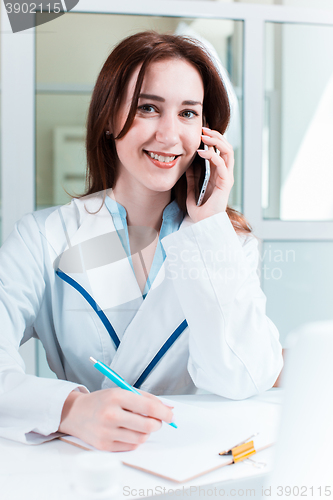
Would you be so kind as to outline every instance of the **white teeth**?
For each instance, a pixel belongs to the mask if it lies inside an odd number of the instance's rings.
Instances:
[[[157,160],[161,162],[169,162],[173,161],[176,157],[177,156],[170,156],[166,157],[155,154],[151,152],[148,152],[149,156],[152,158]]]

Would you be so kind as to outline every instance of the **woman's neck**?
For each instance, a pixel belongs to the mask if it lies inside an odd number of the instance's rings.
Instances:
[[[127,215],[127,224],[130,226],[142,226],[154,228],[159,233],[162,222],[162,216],[164,209],[171,201],[171,191],[163,192],[154,192],[145,190],[145,192],[140,189],[134,191],[125,188],[120,181],[117,184],[112,191],[112,197],[126,209]]]

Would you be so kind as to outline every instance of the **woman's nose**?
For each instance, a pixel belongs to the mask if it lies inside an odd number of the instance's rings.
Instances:
[[[159,120],[157,127],[156,134],[156,140],[160,143],[166,146],[170,147],[176,145],[179,141],[179,136],[178,125],[175,119],[168,117],[164,117]]]

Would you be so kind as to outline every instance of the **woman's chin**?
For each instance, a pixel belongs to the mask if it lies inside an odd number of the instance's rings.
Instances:
[[[169,192],[175,185],[183,174],[185,172],[174,172],[175,175],[170,176],[169,178],[159,179],[149,179],[149,180],[146,184],[147,187],[153,191],[160,192]]]
[[[146,184],[146,187],[152,191],[157,192],[163,193],[170,192],[171,190],[174,186],[177,181],[172,181],[174,182],[166,182],[152,183]]]

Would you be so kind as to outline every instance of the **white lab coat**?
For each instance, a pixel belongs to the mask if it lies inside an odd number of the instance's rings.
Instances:
[[[194,393],[198,387],[231,399],[246,398],[266,390],[273,385],[282,367],[281,349],[276,328],[265,314],[265,296],[261,290],[257,273],[257,240],[251,235],[237,235],[226,213],[221,213],[194,224],[187,215],[178,231],[161,240],[167,257],[144,301],[128,259],[81,271],[58,258],[69,248],[81,249],[85,242],[115,231],[112,218],[105,205],[97,212],[103,198],[99,194],[74,201],[68,205],[40,211],[24,216],[0,249],[0,436],[28,443],[39,443],[55,437],[60,421],[63,403],[72,390],[91,391],[113,387],[113,383],[94,368],[89,360],[90,356],[103,361],[131,384],[135,382],[173,332],[186,319],[188,326],[155,366],[140,388],[155,394],[171,394]],[[56,373],[58,380],[40,378],[26,374],[24,365],[17,348],[31,337],[38,337],[44,346],[51,369]],[[117,350],[103,323],[91,306],[77,290],[59,278],[55,271],[58,266],[66,268],[67,274],[88,291],[109,319],[121,342]],[[85,266],[81,251],[80,262]]]

